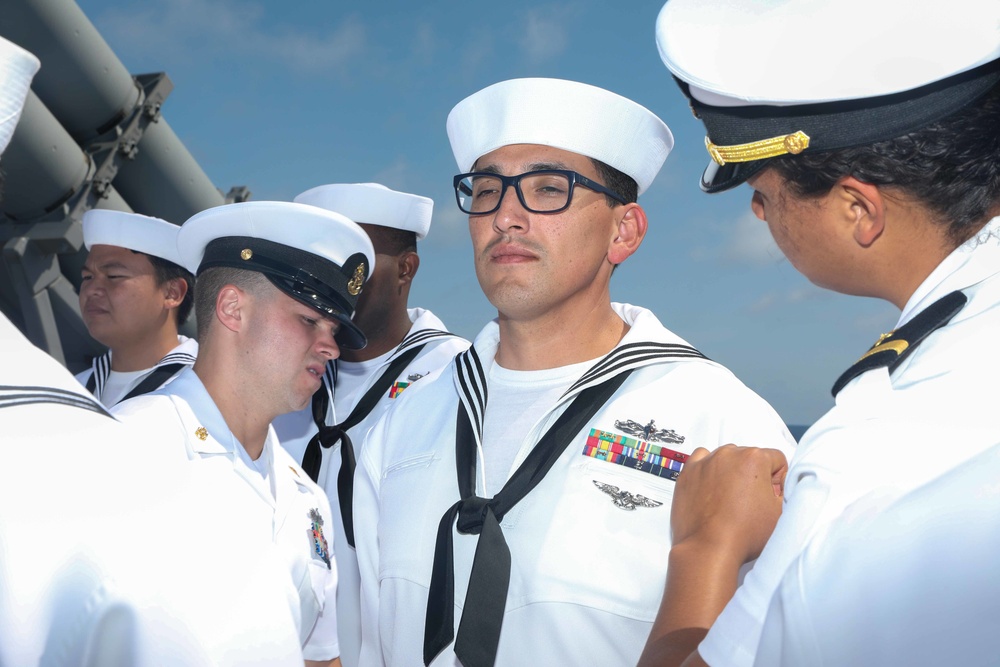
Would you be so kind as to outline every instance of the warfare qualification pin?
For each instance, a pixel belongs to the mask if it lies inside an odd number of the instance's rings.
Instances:
[[[661,429],[656,427],[655,420],[652,419],[645,425],[630,419],[625,421],[619,420],[615,420],[615,427],[623,431],[628,434],[636,436],[650,442],[662,442],[679,444],[685,442],[685,437],[677,434],[674,430],[668,429]]]
[[[633,494],[627,491],[623,491],[617,486],[593,480],[596,487],[611,497],[615,506],[626,511],[633,511],[638,507],[654,508],[662,505],[662,502],[657,501],[647,498],[640,494]]]

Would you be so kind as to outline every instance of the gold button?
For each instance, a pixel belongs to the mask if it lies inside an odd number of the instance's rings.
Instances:
[[[809,146],[810,137],[801,131],[797,131],[796,133],[788,135],[785,137],[783,142],[786,149],[789,153],[795,155],[799,154]]]
[[[207,439],[208,435],[207,429],[203,427],[196,428],[195,434],[198,439],[203,441]]]
[[[243,260],[249,260],[253,257],[253,252],[250,248],[246,248],[241,251],[240,255]]]

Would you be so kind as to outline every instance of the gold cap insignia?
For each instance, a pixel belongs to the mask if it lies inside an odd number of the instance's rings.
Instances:
[[[347,291],[353,296],[357,296],[360,292],[362,288],[364,280],[364,274],[365,266],[363,261],[356,267],[353,278],[347,283]]]
[[[734,163],[747,162],[790,154],[797,155],[809,147],[810,137],[800,130],[792,134],[784,135],[749,143],[725,146],[720,146],[712,143],[708,137],[705,138],[706,147],[713,161],[721,166],[729,162]]]
[[[241,251],[240,255],[243,260],[250,260],[253,256],[253,252],[250,248],[246,248]]]
[[[203,441],[207,439],[208,435],[208,430],[204,427],[200,427],[196,429],[195,434],[198,439]]]

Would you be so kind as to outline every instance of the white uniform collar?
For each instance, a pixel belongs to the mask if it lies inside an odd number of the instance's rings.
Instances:
[[[0,408],[42,402],[47,402],[79,407],[107,415],[106,409],[70,375],[68,371],[50,356],[31,343],[7,317],[0,312],[0,384]],[[0,444],[5,439],[0,435]]]
[[[685,341],[665,328],[650,310],[628,304],[612,303],[612,308],[631,329],[612,350],[586,371],[565,393],[559,403],[563,402],[582,391],[622,372],[651,365],[693,358],[708,361],[703,355]],[[457,356],[454,365],[454,378],[457,392],[472,422],[475,435],[480,444],[488,393],[487,381],[499,343],[499,325],[496,319],[487,324],[474,341],[472,347]]]
[[[206,438],[196,434],[191,440],[194,451],[200,454],[216,454],[227,453],[236,457],[240,456],[237,448],[243,449],[242,445],[231,431],[219,409],[202,382],[192,368],[186,368],[180,372],[169,386],[158,390],[153,394],[180,395],[187,404],[196,423],[195,430],[203,428]],[[272,456],[268,452],[268,445],[272,439],[269,428],[269,434],[265,444],[265,455]]]
[[[614,349],[618,349],[629,344],[650,342],[691,347],[689,343],[665,328],[652,312],[644,308],[625,303],[611,302],[612,309],[631,328]],[[474,339],[473,346],[482,362],[487,375],[493,363],[499,343],[499,328],[498,319],[494,319],[486,325]]]
[[[274,453],[277,441],[273,428],[269,426],[260,460],[266,472],[267,481],[250,464],[246,450],[231,431],[217,406],[193,368],[189,367],[182,370],[168,386],[156,391],[154,395],[178,396],[182,401],[175,401],[191,451],[200,456],[213,455],[226,455],[232,463],[234,470],[249,483],[268,504],[275,506]]]
[[[980,282],[1000,271],[1000,216],[988,222],[975,236],[954,250],[936,267],[911,296],[901,314],[896,329],[903,325],[928,306],[951,292],[964,289]]]
[[[178,345],[169,352],[152,367],[146,370],[151,372],[160,366],[177,363],[191,365],[195,362],[198,350],[198,341],[178,334]],[[92,365],[93,376],[95,383],[94,396],[101,400],[106,382],[111,372],[112,353],[110,349],[106,353],[94,359]]]
[[[456,337],[449,332],[441,320],[430,311],[422,308],[407,309],[408,316],[412,323],[411,327],[399,345],[384,361],[380,366],[388,365],[397,357],[416,345],[431,344]],[[323,384],[328,393],[332,406],[333,394],[331,388],[335,386],[338,369],[338,361],[331,361],[326,366],[323,379]],[[375,378],[377,374],[373,373],[371,377]]]

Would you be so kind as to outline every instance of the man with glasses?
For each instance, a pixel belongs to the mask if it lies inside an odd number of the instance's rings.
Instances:
[[[649,310],[610,301],[611,271],[638,250],[647,229],[647,216],[635,200],[652,182],[672,146],[671,132],[655,115],[634,102],[593,86],[554,79],[519,79],[492,85],[459,103],[448,117],[448,135],[461,173],[454,181],[459,208],[468,215],[477,278],[499,315],[451,365],[406,393],[370,432],[358,462],[354,504],[357,547],[362,580],[362,665],[427,663],[473,667],[497,664],[631,664],[637,659],[658,607],[670,539],[668,518],[674,480],[692,448],[746,440],[790,451],[792,440],[775,412],[727,371],[663,327]]]

